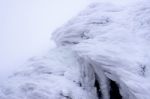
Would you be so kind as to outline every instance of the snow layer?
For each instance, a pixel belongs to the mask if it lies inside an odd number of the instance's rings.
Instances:
[[[58,29],[53,33],[53,38],[58,46],[51,50],[45,55],[41,57],[32,58],[28,62],[24,64],[24,68],[23,68],[11,76],[7,80],[0,84],[0,99],[110,99],[110,87],[109,80],[113,80],[118,84],[121,95],[123,99],[149,99],[150,95],[150,61],[149,63],[150,55],[149,48],[150,32],[150,2],[145,0],[146,1],[139,2],[125,6],[114,5],[109,3],[95,3],[89,6],[86,10],[82,11],[79,15],[71,20],[66,24]],[[101,89],[97,89],[95,85],[95,80],[98,80]],[[98,97],[98,93],[101,93],[102,95]]]
[[[41,57],[38,57],[30,59],[25,65],[23,70],[20,70],[14,74],[15,75],[10,76],[8,80],[3,82],[4,84],[0,88],[0,99],[97,99],[96,89],[94,86],[95,77],[91,67],[89,67],[71,51],[67,48],[65,48],[61,47],[61,48],[54,49],[52,50],[47,54]],[[90,70],[92,70],[87,73],[86,71],[82,72],[83,69],[80,68],[82,68]],[[84,73],[85,78],[81,77],[84,75],[81,73]]]
[[[95,3],[89,6],[89,8],[82,12],[76,17],[68,22],[67,24],[56,31],[53,36],[58,46],[70,45],[73,50],[81,57],[86,59],[86,61],[91,63],[95,69],[98,76],[104,80],[104,77],[108,78],[115,81],[120,87],[120,92],[124,99],[149,99],[150,95],[150,61],[149,63],[150,55],[149,51],[150,47],[150,41],[149,43],[150,37],[150,1],[141,1],[143,2],[138,2],[134,4],[126,6],[117,6],[106,3],[100,4]],[[108,99],[110,97],[106,97],[109,90],[107,83],[106,82],[101,86],[105,86],[105,90],[104,99]],[[101,77],[103,74],[99,73],[102,70],[105,75]]]

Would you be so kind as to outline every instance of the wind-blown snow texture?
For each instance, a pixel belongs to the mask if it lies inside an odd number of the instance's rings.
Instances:
[[[110,89],[109,80],[113,80],[117,83],[119,87],[120,93],[123,99],[149,99],[150,95],[150,51],[149,53],[150,45],[150,2],[138,2],[132,5],[124,6],[117,6],[112,4],[106,3],[96,3],[89,6],[86,10],[82,12],[76,17],[71,20],[66,24],[58,29],[53,33],[53,38],[58,46],[46,54],[41,57],[30,59],[25,65],[23,69],[8,78],[8,80],[3,82],[5,84],[1,84],[0,91],[0,99],[99,99],[110,99],[109,91]],[[99,82],[100,86],[101,97],[98,97],[96,88],[94,84],[96,78]]]

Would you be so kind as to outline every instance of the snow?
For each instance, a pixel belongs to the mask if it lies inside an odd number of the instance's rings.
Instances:
[[[104,79],[101,74],[98,73],[102,71],[98,68],[102,68],[103,73],[104,72],[106,77],[115,81],[121,86],[120,91],[124,99],[149,99],[150,90],[149,77],[150,77],[149,70],[150,72],[149,61],[150,56],[149,49],[149,40],[150,22],[149,24],[150,18],[150,9],[149,2],[143,2],[138,2],[134,4],[126,6],[118,6],[106,3],[102,4],[93,4],[89,6],[89,8],[82,12],[76,17],[70,21],[64,26],[57,30],[54,34],[54,39],[58,45],[71,45],[72,50],[73,50],[81,57],[85,58],[92,63],[96,63],[94,67],[96,71],[100,78]],[[106,90],[110,90],[107,87]],[[103,99],[108,99],[107,97]]]
[[[56,43],[57,47],[51,50],[46,54],[41,57],[34,58],[30,59],[27,63],[25,63],[23,68],[8,78],[8,80],[3,82],[2,87],[0,87],[0,99],[67,99],[110,99],[110,84],[109,80],[115,81],[119,88],[120,93],[123,99],[149,99],[150,95],[150,62],[149,43],[150,35],[149,37],[150,27],[150,8],[149,1],[137,1],[138,2],[130,3],[127,5],[119,5],[108,3],[94,3],[89,6],[77,16],[72,19],[67,23],[63,26],[59,28],[53,33],[52,38]],[[102,96],[98,97],[97,89],[94,83],[95,83],[96,78],[100,84],[100,88],[99,92],[101,92]]]
[[[56,48],[58,49],[53,49],[47,54],[41,57],[38,57],[30,59],[27,64],[26,63],[23,69],[22,67],[22,71],[20,70],[14,74],[15,75],[10,76],[8,80],[3,82],[5,84],[4,85],[0,87],[0,99],[51,99],[72,99],[70,98],[79,99],[90,99],[94,97],[94,99],[98,99],[95,93],[95,89],[93,86],[94,80],[88,79],[89,78],[82,79],[81,69],[80,69],[82,65],[84,66],[84,62],[80,63],[79,62],[77,57],[73,52],[68,50],[68,48]],[[92,71],[91,74],[85,72],[85,76],[88,75],[87,77],[93,75]],[[83,89],[86,89],[87,87],[88,91]],[[90,78],[94,79],[93,77]],[[64,98],[67,97],[69,98]]]

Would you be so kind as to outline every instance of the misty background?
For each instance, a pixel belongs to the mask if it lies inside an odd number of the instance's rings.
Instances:
[[[55,29],[63,24],[78,13],[87,6],[88,2],[85,0],[0,0],[0,79],[2,79],[6,77],[7,76],[19,66],[20,66],[29,58],[34,56],[39,55],[47,51],[54,46],[53,42],[50,39],[51,34]]]

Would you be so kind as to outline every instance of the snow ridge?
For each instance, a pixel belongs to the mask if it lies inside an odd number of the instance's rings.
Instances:
[[[88,8],[83,11],[76,17],[72,19],[66,24],[58,29],[54,32],[52,38],[56,43],[57,47],[51,50],[45,55],[41,57],[36,57],[31,59],[26,63],[24,64],[23,68],[14,74],[10,76],[7,80],[0,84],[0,99],[113,99],[114,97],[109,93],[114,89],[111,82],[115,83],[115,84],[119,89],[120,99],[149,99],[150,95],[150,61],[149,63],[150,55],[149,48],[150,34],[150,9],[149,0],[138,2],[131,5],[122,6],[109,3],[97,3],[91,4]],[[117,97],[114,98],[118,99]]]
[[[105,3],[101,4],[93,4],[89,6],[89,8],[82,12],[76,17],[67,23],[67,24],[56,31],[53,36],[57,44],[62,46],[67,45],[71,45],[72,50],[73,50],[81,57],[85,58],[92,63],[94,63],[95,72],[100,78],[104,79],[104,77],[101,77],[103,74],[99,74],[102,70],[106,78],[113,80],[120,86],[120,92],[124,99],[149,99],[150,91],[150,72],[149,74],[150,69],[150,65],[149,61],[150,57],[149,48],[150,50],[149,44],[150,22],[150,10],[149,1],[141,1],[143,2],[138,2],[134,4],[126,6],[118,6]],[[109,88],[104,89],[109,91]],[[105,81],[105,87],[107,84]],[[107,97],[103,99],[108,99],[108,97]],[[104,92],[107,93],[109,92]],[[106,96],[108,95],[103,95]]]

